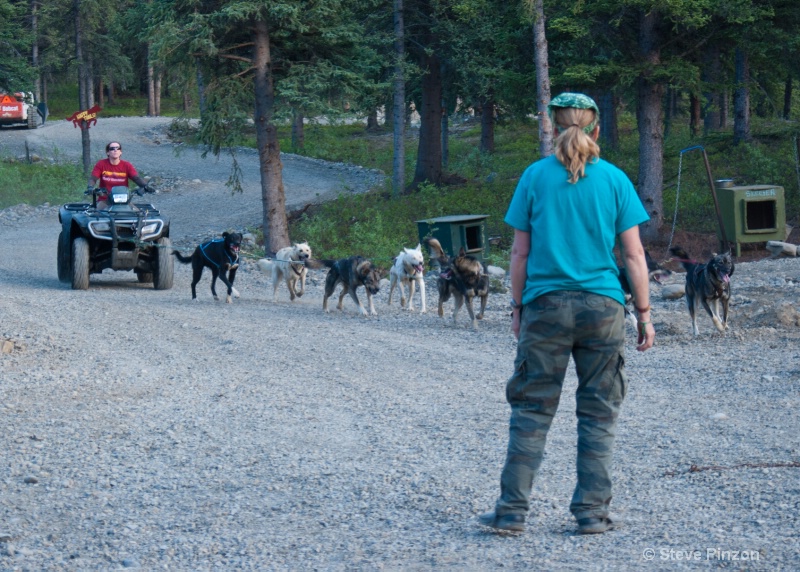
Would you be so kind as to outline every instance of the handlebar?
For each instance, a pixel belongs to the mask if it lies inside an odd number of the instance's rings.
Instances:
[[[148,185],[143,187],[137,187],[131,191],[137,194],[142,197],[144,193],[153,194],[158,191]],[[91,195],[93,196],[101,192],[106,193],[109,191],[107,189],[99,188],[94,188],[88,188],[84,191],[84,195],[88,196]]]

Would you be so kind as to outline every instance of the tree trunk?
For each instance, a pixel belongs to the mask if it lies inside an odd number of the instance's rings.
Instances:
[[[705,87],[703,94],[704,103],[703,108],[703,123],[704,134],[718,130],[720,121],[718,104],[719,98],[718,88],[720,81],[721,67],[719,46],[711,43],[706,51],[703,64],[702,79]]]
[[[90,107],[94,106],[95,102],[94,92],[94,64],[92,51],[84,49],[84,56],[86,67],[84,79],[86,83],[87,105]]]
[[[749,63],[747,54],[737,46],[735,53],[735,78],[736,88],[734,92],[734,136],[733,143],[736,144],[749,141],[751,137],[750,132],[750,115],[749,76]]]
[[[302,112],[294,108],[293,113],[293,118],[291,132],[291,143],[293,152],[301,151],[304,147],[304,116]]]
[[[188,115],[190,111],[191,106],[191,102],[188,91],[184,91],[183,96],[183,113]]]
[[[784,98],[783,117],[786,121],[790,119],[791,111],[791,104],[793,87],[792,84],[792,77],[789,73],[786,78],[785,82],[784,91]]]
[[[76,52],[76,59],[78,66],[79,108],[83,110],[89,109],[89,95],[87,92],[88,79],[87,81],[87,71],[83,53],[83,31],[81,15],[81,0],[74,0],[73,4],[75,15],[75,30]],[[81,121],[82,154],[84,175],[87,179],[92,170],[91,157],[91,144],[89,130],[85,121]]]
[[[115,102],[115,84],[114,80],[113,75],[108,79],[107,86],[108,84],[108,104],[112,106]]]
[[[160,70],[158,70],[154,78],[154,110],[156,116],[161,116],[161,89],[163,72]]]
[[[551,89],[549,75],[549,67],[548,44],[545,33],[545,27],[546,21],[543,6],[543,0],[536,0],[535,5],[534,37],[535,61],[537,92],[537,111],[539,119],[538,125],[539,145],[540,157],[546,157],[552,155],[554,151],[553,140],[553,132],[547,113],[547,106],[551,98]]]
[[[399,196],[405,186],[405,119],[404,115],[405,109],[405,86],[404,63],[405,58],[404,9],[403,0],[393,0],[394,46],[394,55],[395,59],[393,89],[392,115],[393,129],[393,196]]]
[[[441,118],[441,136],[442,158],[442,165],[443,171],[447,169],[449,161],[449,114],[447,113],[447,109],[444,99],[442,105],[443,112]]]
[[[148,97],[147,116],[156,116],[155,91],[154,69],[150,57],[150,47],[148,44],[147,51],[147,93]]]
[[[617,116],[618,97],[611,91],[604,91],[597,99],[598,106],[600,111],[600,137],[602,138],[603,146],[613,150],[619,148],[619,134]]]
[[[204,78],[199,57],[195,58],[196,68],[196,80],[198,95],[198,104],[201,118],[202,118],[206,110],[205,87]]]
[[[701,109],[701,103],[700,99],[696,94],[690,94],[690,132],[693,137],[698,137],[700,130],[700,125],[702,116]]]
[[[366,130],[370,132],[374,132],[379,130],[378,117],[378,112],[377,108],[372,108],[369,113],[367,117],[367,123]]]
[[[285,204],[285,196],[282,178],[282,167],[277,129],[272,121],[274,110],[274,97],[273,78],[271,69],[270,38],[265,16],[261,15],[254,23],[253,39],[254,43],[254,66],[255,112],[254,116],[259,157],[262,193],[263,217],[262,224],[266,251],[273,253],[290,244]]]
[[[98,79],[98,104],[102,109],[105,105],[105,96],[104,91],[105,87],[104,82],[101,75]]]
[[[664,84],[650,77],[651,72],[660,65],[659,36],[659,23],[661,16],[658,10],[654,9],[640,16],[639,51],[644,70],[638,78],[637,120],[639,135],[639,150],[640,160],[638,178],[638,192],[644,206],[650,217],[649,221],[642,225],[642,239],[647,242],[656,242],[663,219],[663,203],[662,198],[663,176],[663,110],[662,106],[664,91]]]
[[[729,109],[729,104],[728,89],[723,87],[719,95],[720,120],[719,125],[719,129],[725,129],[728,127]]]
[[[42,101],[41,96],[41,74],[39,68],[38,24],[38,10],[39,0],[30,0],[31,32],[33,39],[31,50],[31,62],[35,72],[34,83],[34,97],[36,102]]]
[[[481,102],[481,126],[480,149],[481,153],[493,153],[495,149],[494,140],[494,135],[495,121],[494,114],[495,104],[493,100],[490,100]]]
[[[418,111],[420,116],[420,126],[418,152],[415,174],[410,189],[415,189],[425,181],[434,185],[440,185],[442,181],[441,115],[443,111],[442,104],[442,87],[440,61],[437,54],[424,51],[420,53],[420,66],[423,71],[422,82],[421,105]]]

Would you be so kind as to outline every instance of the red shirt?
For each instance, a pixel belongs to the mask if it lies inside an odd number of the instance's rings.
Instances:
[[[99,179],[98,186],[108,190],[115,186],[123,186],[128,187],[130,178],[138,176],[138,173],[132,164],[121,159],[118,165],[112,165],[109,159],[102,159],[96,163],[91,175],[94,179]]]

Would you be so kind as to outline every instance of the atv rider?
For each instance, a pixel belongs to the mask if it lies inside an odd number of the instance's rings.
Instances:
[[[86,193],[90,195],[97,183],[102,191],[98,194],[96,205],[98,209],[107,209],[110,189],[115,186],[123,186],[128,187],[129,179],[134,181],[138,185],[145,188],[146,193],[155,191],[147,185],[146,181],[139,176],[134,166],[130,163],[121,159],[122,149],[120,142],[112,141],[106,145],[107,159],[102,159],[96,163],[88,180],[88,187]]]

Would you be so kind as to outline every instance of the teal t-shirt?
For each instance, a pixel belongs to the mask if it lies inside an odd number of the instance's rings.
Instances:
[[[574,184],[568,182],[569,173],[553,154],[529,166],[519,181],[504,221],[515,229],[530,233],[531,243],[527,266],[527,278],[522,297],[522,304],[528,303],[542,295],[555,290],[586,291],[610,297],[624,305],[624,296],[618,278],[618,270],[613,251],[617,235],[634,226],[646,222],[649,218],[631,182],[622,170],[601,159],[586,165],[586,176]]]

